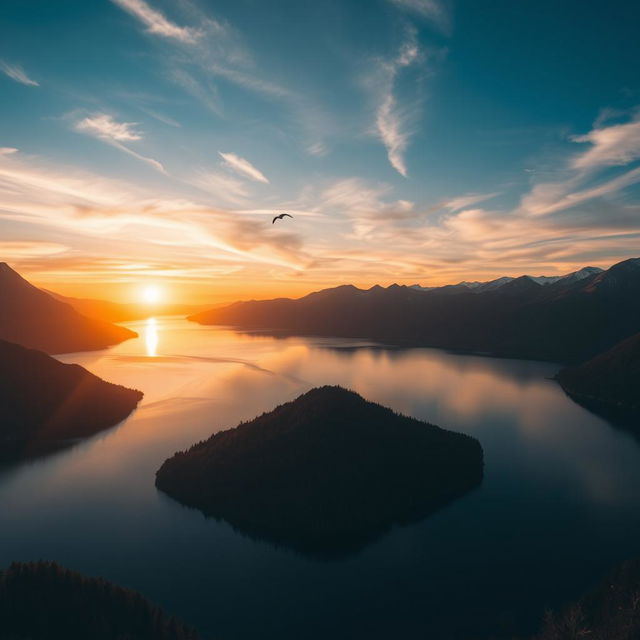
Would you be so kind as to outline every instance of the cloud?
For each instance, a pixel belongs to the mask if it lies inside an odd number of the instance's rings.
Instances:
[[[69,248],[62,244],[43,241],[30,241],[0,240],[0,255],[2,255],[4,260],[12,260],[30,258],[37,258],[64,253]]]
[[[202,35],[201,31],[193,28],[180,26],[170,21],[160,12],[154,9],[142,0],[111,0],[116,4],[129,13],[140,20],[147,28],[148,32],[157,35],[167,38],[173,39],[186,44],[194,44]]]
[[[13,154],[18,152],[18,148],[8,147],[0,147],[0,155],[8,155]]]
[[[612,194],[640,181],[640,168],[636,168],[614,178],[607,180],[596,185],[581,189],[575,189],[580,182],[580,176],[563,182],[551,183],[542,183],[535,185],[531,191],[522,198],[520,210],[530,215],[540,216],[575,207],[585,202]]]
[[[579,143],[588,143],[592,145],[587,151],[574,157],[571,162],[572,169],[591,169],[604,167],[625,165],[640,157],[640,117],[631,122],[595,128],[587,134],[571,137],[573,141]]]
[[[0,61],[0,71],[15,81],[24,85],[38,87],[39,83],[30,78],[20,65],[13,65],[1,60]]]
[[[177,128],[181,128],[182,126],[179,122],[167,115],[151,109],[142,106],[138,108],[147,114],[160,122],[169,126]]]
[[[107,143],[121,151],[147,164],[161,173],[166,174],[164,166],[158,160],[142,155],[122,143],[124,142],[135,142],[143,139],[142,133],[135,129],[138,123],[122,122],[116,121],[110,114],[98,113],[84,118],[75,124],[75,131],[93,136]]]
[[[200,189],[215,196],[222,201],[228,202],[238,206],[247,206],[250,194],[245,182],[230,176],[218,172],[201,169],[195,172],[191,177],[187,178],[187,182]]]
[[[223,159],[225,165],[238,173],[252,180],[263,183],[268,184],[269,182],[265,175],[247,160],[233,153],[229,152],[227,153],[219,152],[219,154]]]
[[[498,191],[492,193],[482,194],[472,193],[448,199],[441,202],[434,206],[431,210],[435,210],[445,208],[452,212],[454,212],[469,207],[474,204],[488,200],[500,195]]]
[[[120,142],[125,141],[136,141],[142,139],[142,134],[134,128],[138,123],[118,122],[110,115],[101,113],[92,116],[86,117],[76,124],[76,130],[87,133],[96,137],[106,140],[111,140]]]
[[[124,277],[135,277],[135,273],[153,265],[153,271],[157,273],[164,269],[170,274],[195,272],[202,276],[225,269],[230,271],[245,270],[239,281],[243,283],[247,270],[256,268],[256,277],[265,277],[257,265],[269,265],[298,271],[312,260],[303,249],[302,237],[290,230],[273,229],[267,219],[256,220],[188,198],[180,198],[126,182],[105,178],[70,167],[52,167],[37,159],[2,156],[0,160],[0,217],[5,229],[18,229],[23,237],[46,239],[47,244],[39,248],[23,243],[15,244],[13,253],[18,257],[42,259],[42,263],[64,265],[70,269],[77,269],[92,263],[100,262],[101,275],[116,270]],[[63,238],[69,252],[57,259],[57,244],[51,238]],[[77,278],[79,273],[66,273],[64,277]],[[87,278],[87,272],[83,270],[81,277]],[[233,270],[221,265],[233,265]]]
[[[390,0],[393,4],[401,8],[415,13],[430,21],[438,27],[443,33],[448,34],[451,29],[451,19],[449,13],[441,3],[437,0]]]
[[[379,95],[379,103],[376,113],[376,127],[378,135],[386,148],[388,159],[392,167],[403,177],[407,177],[408,172],[405,160],[405,154],[413,131],[411,125],[412,115],[412,109],[400,104],[395,93],[395,85],[397,76],[402,70],[411,66],[420,59],[420,52],[417,43],[415,30],[411,29],[407,33],[406,39],[395,58],[381,62],[377,91]]]

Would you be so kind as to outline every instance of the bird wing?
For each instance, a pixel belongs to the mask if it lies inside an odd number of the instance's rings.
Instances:
[[[282,216],[276,215],[272,220],[272,224],[274,224],[276,220],[280,218]]]
[[[289,214],[285,213],[284,213],[280,216],[283,217],[285,216],[293,218],[293,216]]]

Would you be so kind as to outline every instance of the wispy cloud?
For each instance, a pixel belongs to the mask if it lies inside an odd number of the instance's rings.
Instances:
[[[589,201],[615,193],[629,186],[640,182],[640,168],[636,168],[616,177],[582,189],[576,187],[579,183],[579,177],[563,182],[538,184],[527,194],[521,199],[521,210],[528,214],[536,216],[545,215],[572,208]]]
[[[38,82],[30,78],[21,66],[5,62],[0,60],[0,71],[15,81],[24,85],[31,86],[39,86]]]
[[[2,156],[0,160],[0,219],[27,225],[32,237],[58,237],[63,234],[74,255],[54,259],[75,269],[100,257],[102,275],[115,269],[129,277],[140,269],[159,271],[163,269],[169,274],[194,270],[203,276],[222,270],[244,270],[241,281],[248,271],[260,275],[259,265],[270,265],[298,271],[311,260],[303,249],[302,238],[295,232],[272,228],[267,219],[256,220],[192,199],[146,189],[140,185],[105,178],[70,167],[52,167],[38,158]],[[15,255],[20,251],[27,257],[37,258],[38,249],[16,244]],[[41,250],[43,263],[53,264],[54,258]],[[80,259],[77,246],[84,256],[89,252],[93,257]],[[46,251],[52,254],[57,247],[48,244]],[[139,243],[140,232],[144,234],[145,242]],[[169,259],[166,246],[172,246]]]
[[[138,123],[122,122],[118,122],[109,114],[101,113],[86,117],[76,124],[76,129],[80,131],[108,141],[134,141],[141,140],[143,136],[140,132],[135,129]]]
[[[159,112],[155,110],[150,109],[146,107],[139,107],[141,110],[160,122],[169,126],[177,128],[181,128],[182,126],[179,122],[167,115]]]
[[[17,148],[9,147],[0,147],[0,155],[8,155],[12,154],[17,153],[18,149]]]
[[[417,62],[420,58],[420,51],[418,47],[415,29],[408,30],[406,39],[396,57],[382,62],[380,68],[380,77],[378,82],[379,104],[376,113],[376,128],[379,136],[387,150],[388,159],[392,167],[405,178],[408,173],[405,159],[405,155],[413,130],[411,122],[413,116],[412,109],[415,105],[409,107],[400,103],[395,92],[396,78],[401,71]]]
[[[219,152],[219,155],[223,158],[225,166],[250,179],[255,181],[268,184],[269,181],[264,174],[247,160],[231,152]]]
[[[469,207],[473,205],[493,198],[499,195],[499,192],[482,194],[473,193],[455,197],[442,201],[431,208],[431,210],[446,209],[453,212]]]
[[[449,13],[439,0],[390,0],[393,4],[403,9],[410,11],[419,15],[430,21],[444,33],[449,33],[451,29],[451,18]]]
[[[124,142],[135,142],[143,139],[142,133],[136,129],[137,123],[125,122],[118,122],[110,114],[102,113],[97,113],[84,118],[75,124],[75,131],[90,135],[99,139],[147,164],[161,173],[166,174],[164,166],[158,161],[152,158],[142,155],[124,144]]]
[[[238,206],[247,206],[250,193],[246,182],[220,172],[212,171],[201,169],[193,173],[190,177],[186,178],[186,182],[214,196],[220,201],[226,202]]]
[[[201,37],[202,33],[198,29],[180,26],[172,22],[161,13],[142,0],[111,0],[116,4],[129,13],[141,21],[146,27],[149,33],[172,39],[189,44],[193,44]]]
[[[627,164],[640,157],[640,116],[628,123],[596,127],[586,134],[572,137],[573,141],[579,143],[589,143],[592,147],[572,159],[571,166],[576,169],[591,169],[610,166],[621,166]]]

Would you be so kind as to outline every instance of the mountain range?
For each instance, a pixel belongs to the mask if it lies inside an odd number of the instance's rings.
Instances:
[[[135,332],[108,322],[84,316],[69,305],[57,300],[51,295],[29,283],[5,263],[0,264],[0,339],[16,343],[51,354],[102,349],[137,336]]]
[[[462,283],[429,289],[394,284],[385,288],[377,285],[367,290],[348,285],[318,291],[298,299],[281,298],[272,300],[239,302],[190,316],[190,320],[203,324],[232,326],[242,330],[265,330],[282,335],[322,335],[371,339],[406,346],[426,346],[509,357],[545,360],[566,363],[581,363],[640,331],[640,258],[633,258],[617,263],[605,271],[591,266],[555,279],[526,276],[500,279],[484,283]]]

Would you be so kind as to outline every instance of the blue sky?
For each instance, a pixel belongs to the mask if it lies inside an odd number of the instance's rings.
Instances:
[[[5,1],[0,10],[0,250],[5,260],[39,283],[70,293],[91,294],[99,281],[104,295],[127,300],[146,282],[163,283],[173,298],[208,300],[300,293],[346,281],[364,286],[394,282],[432,284],[523,273],[560,274],[587,264],[603,266],[640,253],[640,37],[640,6],[630,1],[428,0],[177,0]],[[289,210],[295,217],[271,226],[271,214]]]

